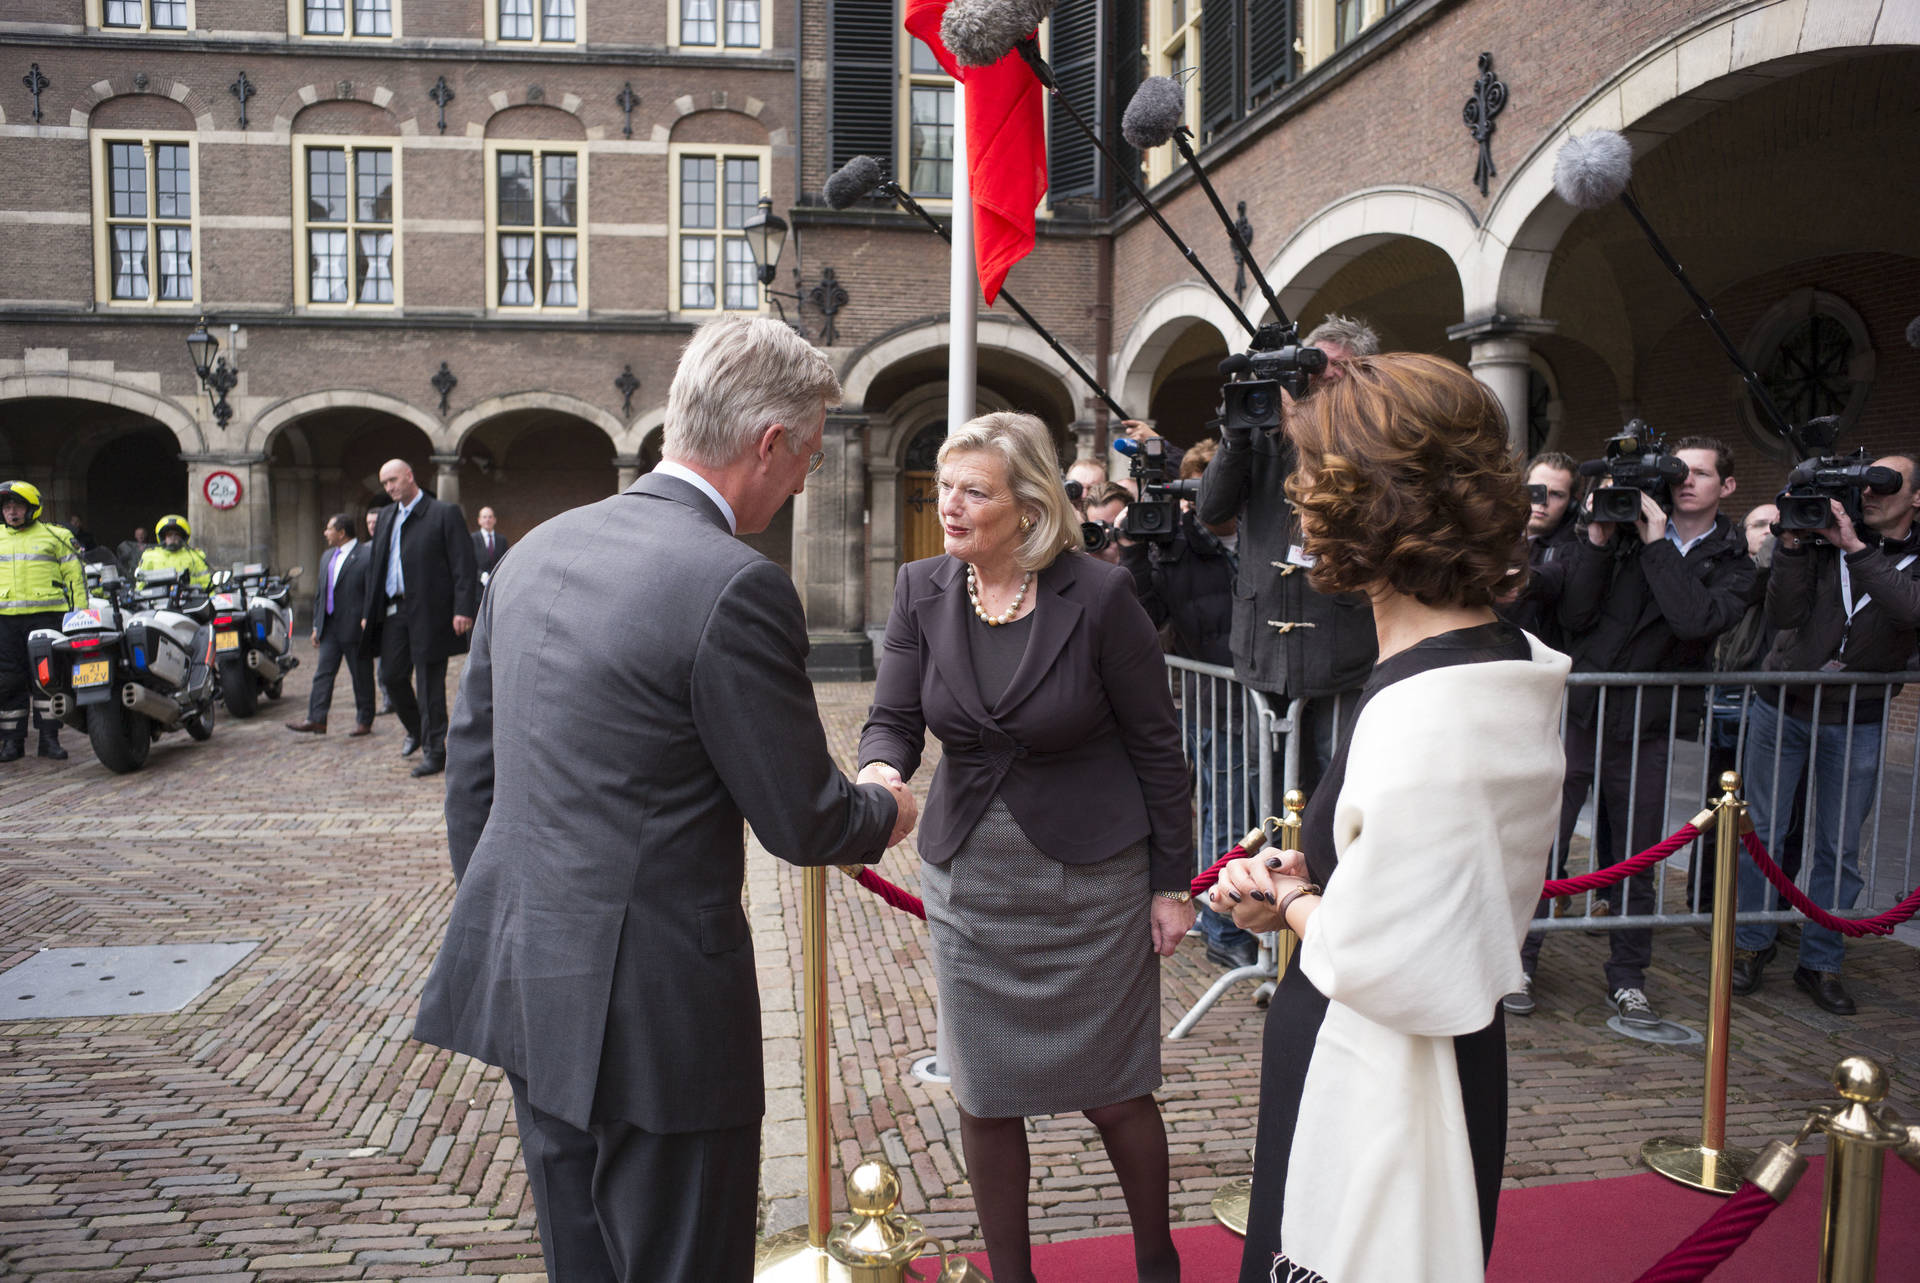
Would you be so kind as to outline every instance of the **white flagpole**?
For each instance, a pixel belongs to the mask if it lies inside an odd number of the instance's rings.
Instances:
[[[974,210],[970,190],[964,85],[955,82],[953,178],[948,382],[949,434],[975,416],[977,368],[977,329],[976,300],[979,294],[974,243]]]

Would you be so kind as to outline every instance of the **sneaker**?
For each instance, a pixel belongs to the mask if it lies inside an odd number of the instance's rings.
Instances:
[[[1504,996],[1501,1001],[1502,1009],[1509,1014],[1519,1016],[1531,1015],[1536,1010],[1536,1003],[1531,994],[1532,976],[1523,975],[1522,988]]]
[[[1643,990],[1637,987],[1615,989],[1611,996],[1622,1022],[1640,1027],[1655,1027],[1663,1022],[1650,1003]]]

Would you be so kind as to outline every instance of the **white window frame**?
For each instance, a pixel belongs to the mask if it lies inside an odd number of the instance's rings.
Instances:
[[[164,131],[101,130],[89,132],[93,193],[95,303],[106,308],[193,311],[201,306],[200,270],[201,262],[202,186],[198,170],[199,148],[192,132]],[[148,229],[148,297],[142,300],[113,297],[114,265],[112,225],[131,223],[136,219],[114,219],[111,214],[110,147],[116,143],[141,146],[147,168],[146,214],[140,219]],[[192,291],[189,299],[167,299],[159,297],[156,270],[159,223],[176,225],[183,220],[189,225]],[[154,149],[161,145],[187,146],[193,211],[186,220],[159,218]]]
[[[185,28],[152,26],[152,0],[139,0],[142,16],[140,26],[106,24],[107,8],[106,0],[85,0],[85,23],[88,30],[109,33],[136,34],[188,34],[196,29],[196,0],[185,0]]]
[[[1178,63],[1187,73],[1183,86],[1185,96],[1184,119],[1189,122],[1199,121],[1201,112],[1200,95],[1201,22],[1202,0],[1187,0],[1184,20],[1176,23],[1172,0],[1153,0],[1149,7],[1148,24],[1149,76],[1170,76]],[[1146,151],[1143,157],[1148,187],[1167,178],[1176,168],[1176,149],[1171,141]]]
[[[725,308],[725,242],[730,239],[746,240],[743,233],[725,228],[725,161],[729,159],[753,159],[758,162],[761,194],[771,189],[771,146],[703,144],[670,144],[669,149],[669,282],[668,313],[696,318],[724,315],[765,315],[770,309],[767,287],[756,284],[757,307],[751,309]],[[682,229],[681,224],[682,159],[686,157],[713,157],[716,161],[716,227],[711,229]],[[711,308],[685,308],[681,304],[682,235],[711,236],[715,239],[715,306]]]
[[[666,0],[668,9],[668,47],[684,52],[722,55],[765,51],[772,47],[771,37],[773,0],[760,0],[759,39],[758,44],[729,44],[727,38],[726,0],[713,0],[716,13],[716,40],[710,44],[691,44],[682,42],[684,0]]]
[[[399,137],[304,134],[292,138],[294,213],[294,266],[296,306],[318,312],[391,312],[404,307],[403,239],[401,234],[403,149]],[[310,230],[346,230],[350,260],[355,252],[359,232],[383,228],[393,236],[390,266],[394,297],[391,302],[361,302],[349,268],[349,299],[344,302],[316,301],[311,298],[311,261]],[[310,175],[308,152],[313,149],[335,149],[347,152],[347,172],[349,177],[348,218],[345,223],[315,223],[310,220],[308,198]],[[359,150],[385,150],[392,156],[392,209],[389,223],[362,223],[357,216],[357,172],[354,157]]]
[[[943,71],[922,72],[913,70],[912,51],[917,41],[911,34],[902,31],[897,41],[896,148],[893,170],[902,186],[920,203],[930,208],[951,209],[951,195],[942,196],[919,193],[912,188],[912,93],[915,88],[941,88],[952,91],[957,83]],[[959,98],[957,93],[953,94],[956,136],[958,131]],[[966,161],[957,151],[950,161],[956,168]]]
[[[589,299],[589,146],[586,140],[488,139],[483,147],[485,216],[486,310],[490,316],[587,315]],[[574,266],[577,303],[570,305],[548,305],[544,300],[544,288],[535,289],[535,302],[524,305],[504,305],[499,302],[500,272],[499,237],[503,234],[532,234],[536,239],[535,255],[529,267],[537,279],[545,256],[541,238],[549,231],[544,222],[544,157],[549,154],[572,154],[576,159],[575,222],[570,230],[558,233],[574,235],[576,247]],[[535,158],[535,223],[529,227],[500,224],[498,217],[498,155],[502,153],[531,152]]]
[[[309,33],[306,28],[306,0],[287,0],[289,34],[293,39],[338,42],[392,42],[402,37],[402,12],[404,0],[389,0],[391,33],[382,34],[369,33],[364,34],[354,31],[355,0],[344,0],[347,29],[341,34]]]
[[[531,39],[501,38],[500,12],[502,0],[483,0],[484,28],[484,41],[513,49],[542,46],[565,48],[585,46],[588,0],[574,0],[574,36],[569,39],[549,39],[545,37],[544,6],[547,0],[530,0],[533,11],[533,35]]]

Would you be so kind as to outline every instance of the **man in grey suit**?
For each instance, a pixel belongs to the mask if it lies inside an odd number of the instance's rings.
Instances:
[[[799,866],[869,862],[911,830],[916,806],[896,771],[876,765],[850,783],[831,761],[805,667],[805,617],[790,578],[734,536],[761,531],[819,462],[825,410],[840,394],[827,359],[781,323],[734,316],[706,323],[687,345],[669,393],[663,463],[619,496],[562,514],[525,535],[484,594],[449,736],[446,815],[457,890],[448,931],[422,996],[415,1037],[503,1067],[511,1087],[549,1278],[566,1283],[746,1283],[752,1272],[763,1090],[757,980],[743,907],[744,818],[771,853]]]

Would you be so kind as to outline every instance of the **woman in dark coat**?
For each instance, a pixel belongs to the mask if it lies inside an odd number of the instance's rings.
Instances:
[[[994,1278],[1000,1283],[1031,1281],[1026,1207],[1030,1173],[1025,1117],[1080,1110],[1096,1125],[1112,1160],[1132,1219],[1139,1278],[1167,1283],[1180,1277],[1169,1229],[1167,1140],[1153,1093],[1160,1083],[1158,955],[1170,955],[1193,921],[1191,803],[1175,711],[1155,628],[1135,597],[1128,572],[1081,553],[1077,521],[1056,474],[1052,442],[1043,423],[1027,415],[1004,413],[980,417],[949,437],[939,453],[939,506],[947,553],[902,567],[859,761],[912,775],[930,729],[944,749],[917,835],[942,1022],[968,1171]]]

